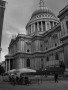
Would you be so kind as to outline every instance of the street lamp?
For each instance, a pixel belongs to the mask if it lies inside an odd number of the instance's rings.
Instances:
[[[43,67],[42,70],[41,82],[42,83],[43,71]]]

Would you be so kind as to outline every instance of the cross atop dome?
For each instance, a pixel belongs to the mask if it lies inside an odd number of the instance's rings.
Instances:
[[[44,7],[45,3],[43,0],[40,0],[40,4],[39,2],[40,7]]]

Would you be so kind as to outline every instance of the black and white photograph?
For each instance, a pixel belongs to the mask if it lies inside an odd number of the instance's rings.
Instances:
[[[0,90],[68,90],[68,0],[0,0]]]

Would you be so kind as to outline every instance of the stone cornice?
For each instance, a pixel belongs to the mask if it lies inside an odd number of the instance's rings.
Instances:
[[[60,18],[60,21],[63,17],[64,19],[64,17],[68,11],[68,4],[66,7],[62,9],[59,13],[58,18]]]
[[[59,45],[59,46],[49,49],[46,51],[41,51],[43,52],[40,51],[28,53],[22,52],[17,52],[17,53],[12,56],[14,57],[20,57],[20,56],[25,58],[28,57],[39,57],[37,56],[42,57],[44,57],[53,53],[63,51],[63,45]]]
[[[55,22],[59,23],[59,21],[54,19],[46,18],[40,18],[42,19],[38,19],[30,21],[26,26],[26,30],[27,28],[30,24],[37,22],[44,21],[46,22],[47,21],[57,21]]]
[[[8,54],[4,57],[7,59],[13,59],[14,58],[12,54]]]
[[[66,39],[68,39],[68,34],[66,35],[65,35],[59,39],[62,41]]]

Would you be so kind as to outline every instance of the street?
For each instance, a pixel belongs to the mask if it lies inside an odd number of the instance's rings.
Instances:
[[[56,84],[53,79],[51,82],[51,80],[47,81],[49,80],[45,81],[42,81],[42,84],[40,81],[40,84],[36,83],[37,84],[25,85],[15,85],[15,86],[11,84],[9,83],[11,82],[4,82],[2,81],[2,77],[0,75],[0,90],[67,90],[68,88],[68,81],[66,80],[59,80],[58,84],[57,82]]]

